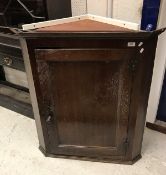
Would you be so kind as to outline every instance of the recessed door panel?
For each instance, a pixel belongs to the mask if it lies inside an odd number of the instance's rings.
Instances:
[[[63,51],[60,56],[56,49],[54,50],[37,50],[36,52],[38,72],[42,101],[42,106],[41,113],[47,120],[49,115],[51,116],[50,123],[46,124],[48,128],[48,133],[51,144],[51,149],[54,154],[78,155],[82,156],[86,154],[93,156],[99,155],[102,156],[117,155],[121,156],[125,154],[125,147],[124,145],[126,141],[128,124],[130,101],[132,74],[129,68],[129,64],[135,52],[127,50],[110,50],[96,54],[90,50],[79,54],[72,49],[68,54],[63,56]],[[93,59],[89,57],[93,55]]]

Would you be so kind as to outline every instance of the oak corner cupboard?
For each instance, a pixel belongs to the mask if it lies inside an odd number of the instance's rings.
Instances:
[[[62,19],[24,25],[21,34],[21,42],[28,79],[30,87],[30,91],[41,151],[47,156],[73,158],[88,160],[131,164],[141,157],[141,149],[144,127],[147,106],[156,48],[158,37],[165,29],[156,30],[152,32],[140,31],[137,24],[90,15],[84,15],[82,16]]]

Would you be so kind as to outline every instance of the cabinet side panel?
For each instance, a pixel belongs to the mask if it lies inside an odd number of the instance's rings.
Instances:
[[[143,60],[145,61],[142,61],[143,65],[142,66],[142,70],[144,74],[141,84],[140,91],[141,94],[140,95],[138,110],[136,123],[134,140],[133,149],[133,153],[132,157],[134,158],[135,157],[141,153],[141,149],[142,145],[143,135],[145,124],[147,108],[151,82],[152,78],[154,62],[156,49],[157,41],[157,39],[159,38],[155,37],[151,39],[145,47],[145,53],[143,56]]]
[[[23,53],[23,55],[25,66],[26,71],[27,75],[29,88],[30,92],[31,100],[33,108],[34,115],[36,124],[37,130],[39,141],[40,147],[41,145],[44,150],[45,148],[45,144],[43,132],[42,125],[40,117],[38,105],[37,100],[36,92],[35,88],[34,81],[33,77],[32,72],[28,50],[26,40],[22,39],[20,39],[22,49]]]
[[[140,47],[138,47],[137,54],[137,58],[138,62],[135,70],[133,74],[134,79],[133,80],[133,87],[131,101],[131,108],[129,124],[129,138],[130,142],[127,155],[128,159],[134,159],[139,156],[140,156],[141,152],[144,128],[145,124],[145,120],[148,102],[149,93],[152,75],[153,69],[157,39],[156,37],[143,41],[143,45]]]

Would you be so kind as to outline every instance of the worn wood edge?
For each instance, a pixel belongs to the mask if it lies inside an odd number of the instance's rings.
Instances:
[[[161,126],[154,123],[146,122],[146,127],[153,130],[166,134],[166,127]]]
[[[41,146],[39,146],[39,150],[42,152],[45,157],[55,158],[70,159],[84,161],[98,162],[107,163],[121,164],[128,165],[132,165],[142,158],[141,154],[140,154],[132,160],[125,160],[125,159],[123,160],[107,158],[106,160],[106,158],[92,157],[75,156],[65,155],[59,155],[47,153],[43,147]]]
[[[39,32],[32,31],[28,32],[21,32],[20,34],[21,38],[28,39],[26,38],[30,39],[47,38],[53,39],[58,38],[78,38],[83,39],[81,38],[93,39],[97,38],[104,39],[123,39],[128,41],[130,39],[134,40],[134,41],[139,39],[140,40],[144,40],[148,39],[152,36],[152,32]]]
[[[102,17],[95,15],[88,14],[84,15],[76,16],[73,17],[65,18],[54,20],[47,21],[41,22],[36,23],[26,24],[22,26],[23,30],[30,30],[34,29],[32,30],[39,28],[46,27],[54,25],[67,23],[74,22],[82,20],[88,19],[92,20],[109,24],[116,25],[120,27],[129,28],[127,29],[137,30],[135,31],[139,30],[140,27],[139,24],[115,19],[112,18]]]
[[[26,72],[28,81],[30,94],[31,98],[31,101],[33,109],[34,115],[37,131],[39,141],[40,145],[41,145],[45,148],[46,147],[45,143],[45,139],[43,130],[40,116],[39,111],[37,99],[35,86],[32,73],[31,65],[29,55],[27,44],[25,39],[21,38],[20,41],[22,49]]]

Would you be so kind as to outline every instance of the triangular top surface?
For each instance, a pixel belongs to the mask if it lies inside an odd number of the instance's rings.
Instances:
[[[125,27],[120,27],[118,26],[105,23],[96,21],[89,19],[85,19],[83,20],[72,22],[61,24],[54,25],[46,27],[44,27],[37,29],[37,31],[52,32],[114,32],[131,31],[131,29],[123,28]]]
[[[108,18],[92,15],[81,15],[83,16],[79,16],[73,17],[60,19],[58,20],[54,20],[36,23],[29,24],[23,25],[23,30],[28,30],[32,29],[41,32],[123,32],[138,31],[139,29],[139,25],[135,23],[132,23],[124,21]]]

